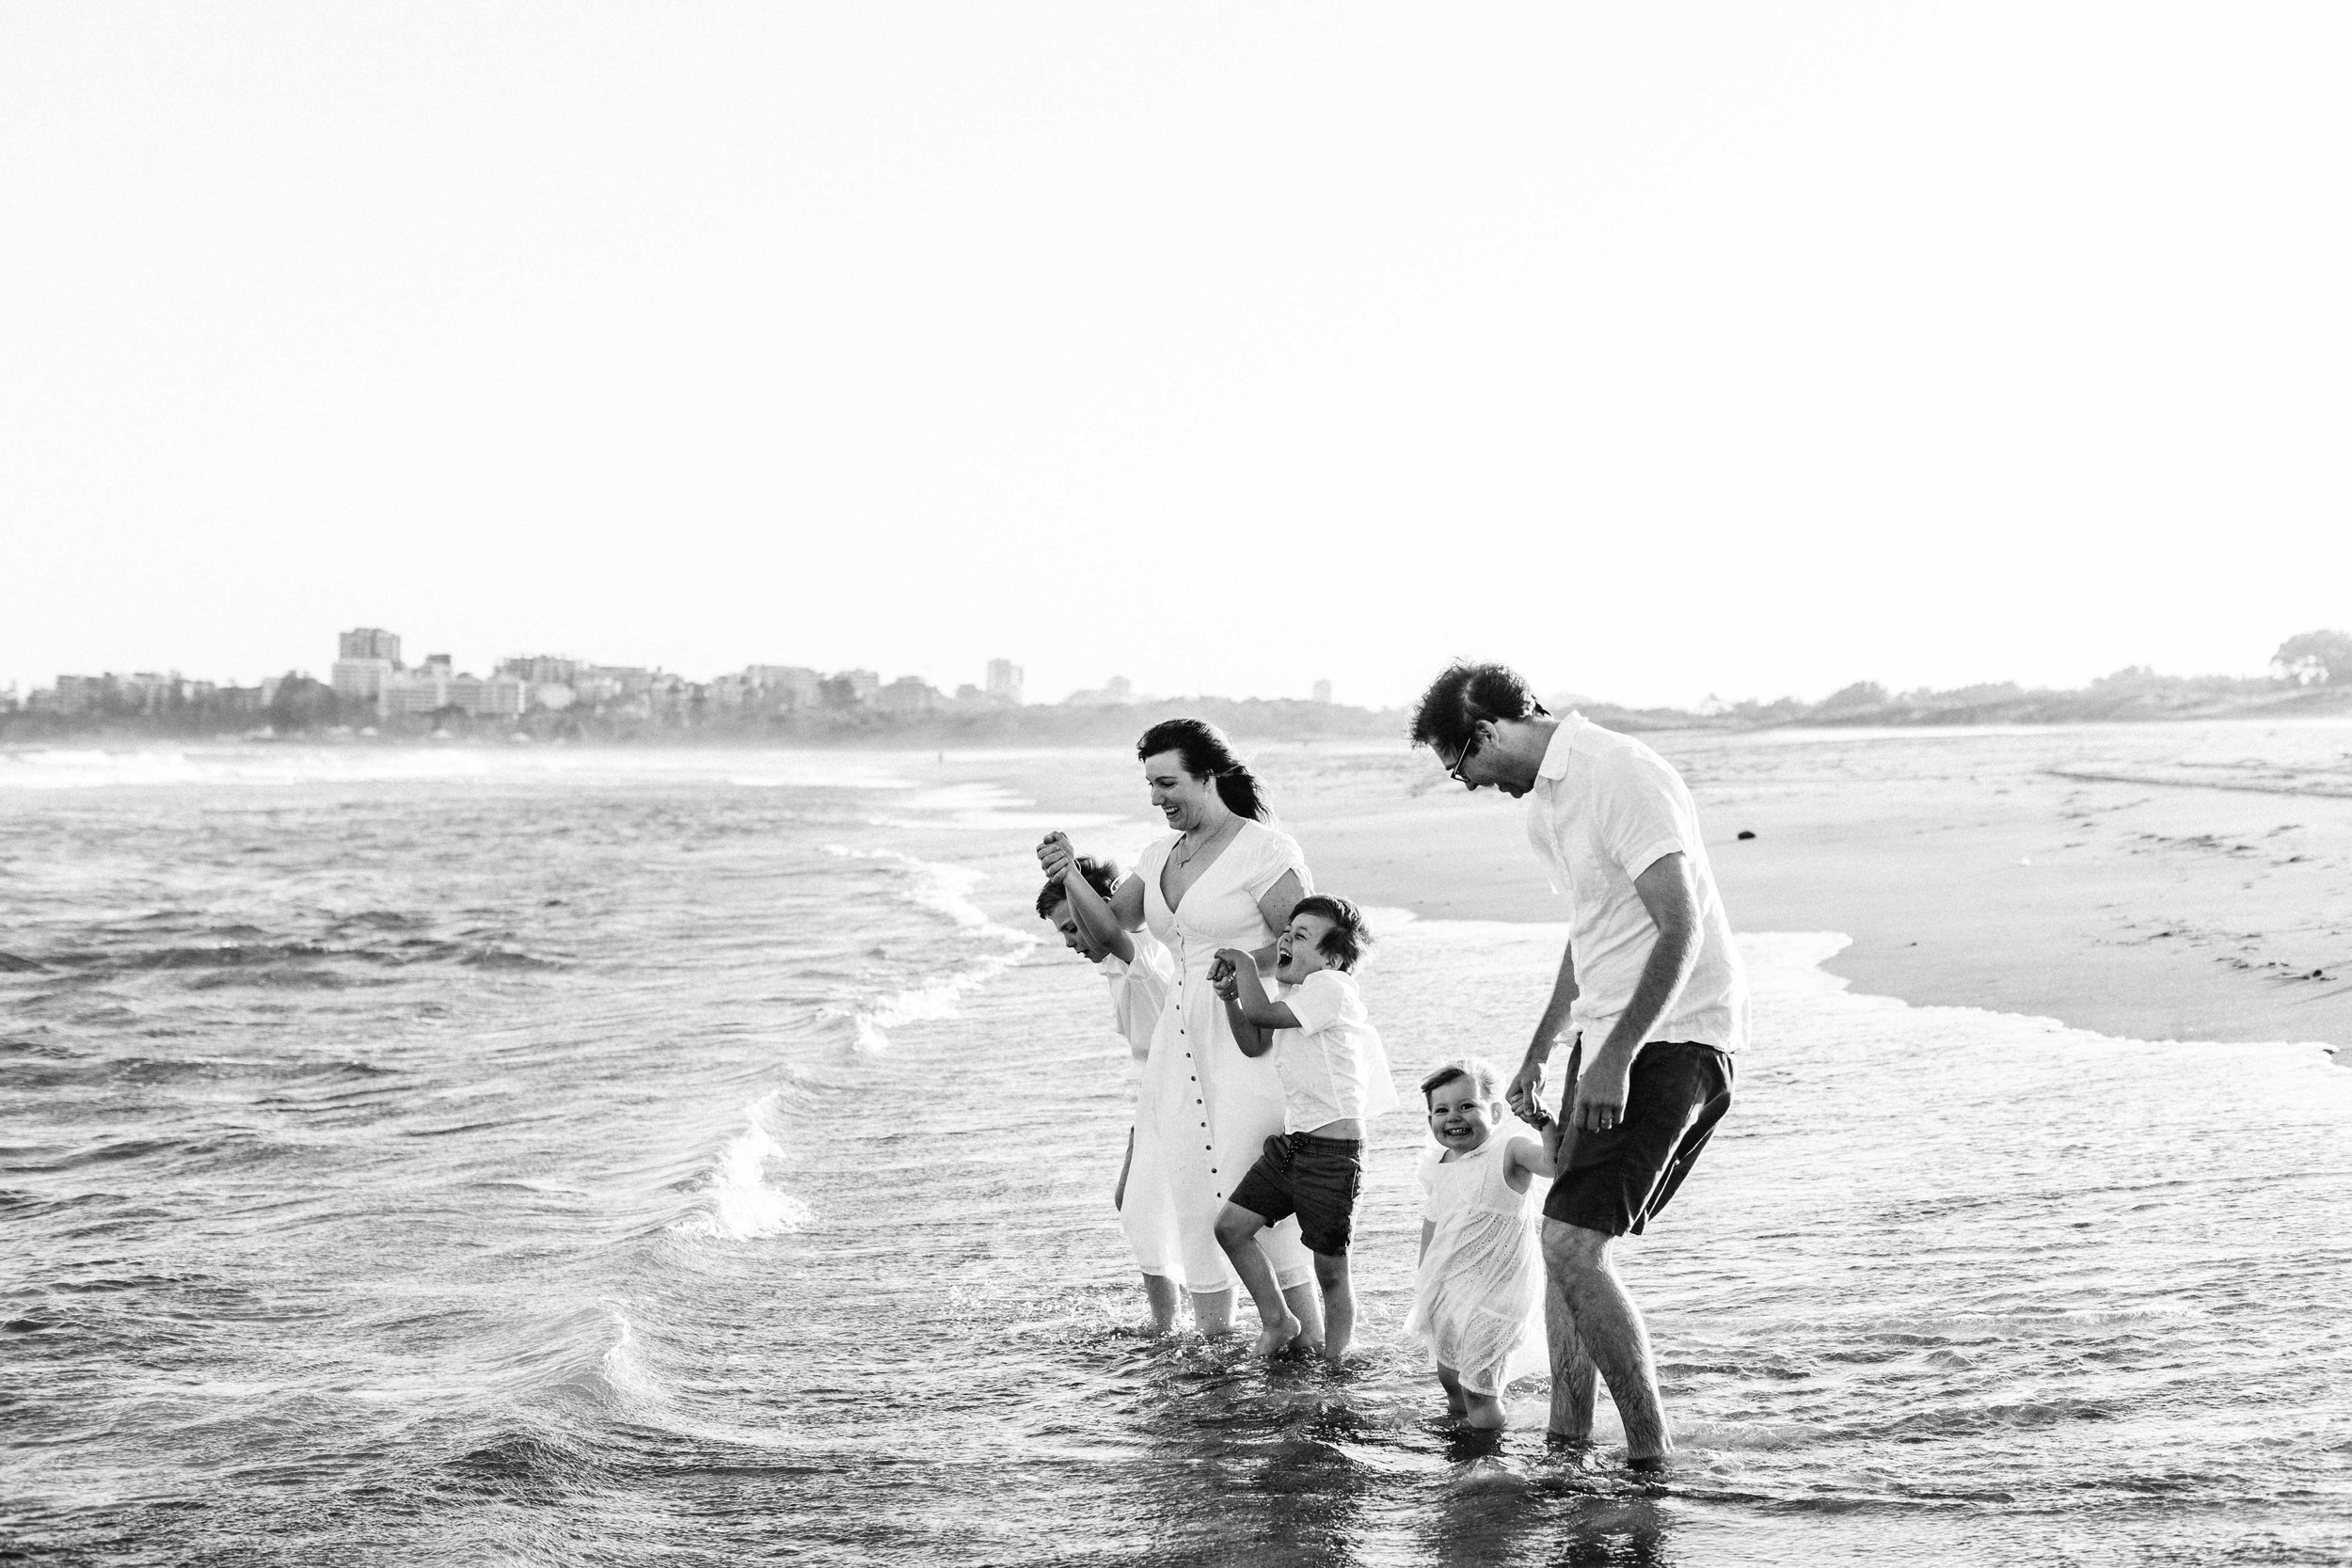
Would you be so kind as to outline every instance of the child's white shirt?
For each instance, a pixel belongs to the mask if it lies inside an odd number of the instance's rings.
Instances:
[[[1273,1057],[1284,1092],[1286,1132],[1306,1132],[1342,1118],[1366,1118],[1398,1109],[1399,1101],[1381,1037],[1371,1024],[1353,975],[1327,968],[1294,985],[1280,987],[1279,1000],[1289,1006],[1300,1027],[1274,1031]]]
[[[1140,931],[1133,936],[1134,959],[1125,961],[1108,954],[1094,966],[1109,988],[1115,1027],[1129,1045],[1134,1062],[1139,1066],[1146,1061],[1174,971],[1166,947]]]

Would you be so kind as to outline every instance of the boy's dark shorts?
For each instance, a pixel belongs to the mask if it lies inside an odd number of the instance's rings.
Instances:
[[[1543,1207],[1544,1217],[1612,1236],[1642,1232],[1648,1219],[1664,1208],[1685,1179],[1733,1100],[1733,1058],[1715,1047],[1701,1044],[1656,1042],[1647,1045],[1636,1055],[1622,1121],[1605,1132],[1576,1130],[1568,1169],[1553,1182]],[[1560,1114],[1564,1120],[1573,1106],[1574,1085],[1565,1090]]]
[[[1295,1212],[1302,1242],[1311,1253],[1345,1255],[1351,1243],[1353,1212],[1361,1181],[1361,1141],[1295,1133],[1268,1137],[1263,1153],[1228,1199],[1273,1225]]]

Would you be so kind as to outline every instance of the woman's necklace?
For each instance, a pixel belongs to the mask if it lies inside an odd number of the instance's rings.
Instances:
[[[1241,819],[1238,814],[1233,814],[1208,837],[1196,843],[1190,852],[1174,857],[1176,864],[1181,868],[1185,867],[1213,843],[1224,835],[1231,827]]]

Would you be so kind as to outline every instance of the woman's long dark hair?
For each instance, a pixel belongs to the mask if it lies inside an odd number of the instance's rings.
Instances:
[[[1163,752],[1175,752],[1187,774],[1213,777],[1219,799],[1232,811],[1251,820],[1267,821],[1271,815],[1254,773],[1234,755],[1224,734],[1213,724],[1196,718],[1167,720],[1149,728],[1139,739],[1136,750],[1139,761]]]

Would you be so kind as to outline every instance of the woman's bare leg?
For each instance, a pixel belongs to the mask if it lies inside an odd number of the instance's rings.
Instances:
[[[1165,1275],[1145,1273],[1141,1277],[1150,1312],[1153,1334],[1164,1336],[1172,1332],[1177,1316],[1179,1291],[1175,1282]]]

